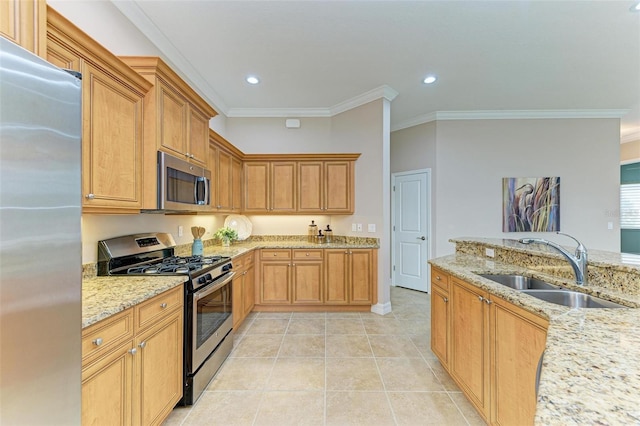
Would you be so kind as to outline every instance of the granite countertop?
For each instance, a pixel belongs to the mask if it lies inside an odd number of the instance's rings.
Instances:
[[[573,309],[545,302],[476,275],[476,273],[514,273],[538,277],[574,289],[579,289],[569,280],[564,280],[532,270],[468,254],[459,253],[431,260],[430,263],[456,277],[474,284],[548,320],[549,326],[540,382],[535,424],[543,425],[594,424],[640,424],[640,308],[640,296],[597,287],[585,289],[628,306],[630,309]]]
[[[152,275],[148,276],[114,276],[84,277],[82,284],[82,329],[97,322],[151,298],[156,295],[168,290],[185,282],[185,276],[167,276]],[[360,240],[320,244],[312,243],[298,239],[289,239],[283,238],[277,240],[241,242],[236,242],[228,247],[217,245],[207,244],[204,249],[204,255],[210,256],[215,255],[228,256],[233,258],[244,254],[256,249],[266,248],[299,249],[312,249],[379,248],[378,244],[368,240]],[[175,249],[177,255],[190,255],[190,244]],[[95,271],[95,266],[91,265],[87,269]]]

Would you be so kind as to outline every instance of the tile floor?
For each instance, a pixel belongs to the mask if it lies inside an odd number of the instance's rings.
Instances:
[[[177,407],[165,422],[164,426],[183,425],[323,425],[328,426],[359,425],[375,426],[390,425],[481,425],[485,424],[440,365],[430,350],[430,295],[397,287],[391,287],[391,297],[393,312],[385,316],[369,313],[252,313],[236,333],[233,351],[196,404],[191,407]]]

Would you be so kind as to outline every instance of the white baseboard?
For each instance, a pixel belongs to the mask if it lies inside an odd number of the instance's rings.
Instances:
[[[372,305],[371,310],[371,312],[381,315],[385,315],[392,312],[392,309],[391,302],[386,302],[388,303],[381,304],[379,303],[375,305]]]

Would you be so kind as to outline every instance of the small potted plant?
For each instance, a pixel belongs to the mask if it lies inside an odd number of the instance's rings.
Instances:
[[[224,227],[217,230],[214,236],[222,242],[222,246],[226,247],[230,246],[231,241],[236,240],[238,237],[237,231],[228,227]]]

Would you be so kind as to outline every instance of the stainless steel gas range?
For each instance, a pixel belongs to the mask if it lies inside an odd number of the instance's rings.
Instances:
[[[175,241],[169,233],[148,233],[123,236],[98,242],[98,275],[185,275],[184,356],[184,393],[180,405],[191,405],[197,400],[231,351],[233,345],[232,322],[232,281],[234,274],[231,258],[218,256],[197,256],[183,257],[174,255]]]

